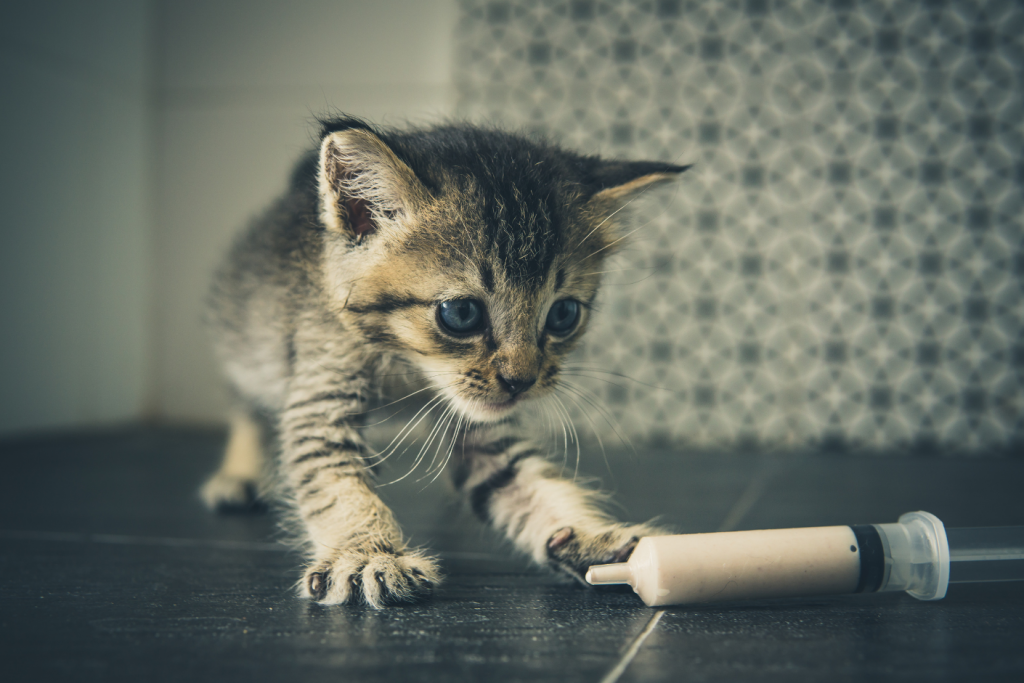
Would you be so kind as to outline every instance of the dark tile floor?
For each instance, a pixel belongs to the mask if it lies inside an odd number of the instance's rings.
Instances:
[[[220,432],[138,428],[102,433],[81,433],[0,441],[0,679],[6,681],[62,680],[507,681],[1024,680],[1024,584],[954,585],[945,601],[924,604],[902,594],[766,601],[661,610],[645,608],[632,593],[578,589],[511,556],[483,528],[448,500],[442,481],[425,487],[410,480],[383,490],[416,542],[438,549],[449,579],[437,597],[419,605],[377,611],[362,607],[321,607],[296,599],[292,590],[299,559],[277,543],[272,517],[211,516],[198,505],[195,488],[215,464],[224,437]],[[907,510],[930,510],[951,526],[1024,524],[1024,460],[688,454],[660,452],[636,458],[611,454],[609,468],[596,456],[585,467],[616,492],[626,518],[639,521],[656,515],[683,532],[891,521]]]

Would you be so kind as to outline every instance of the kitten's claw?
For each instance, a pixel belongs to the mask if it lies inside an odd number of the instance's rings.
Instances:
[[[628,543],[615,553],[609,563],[619,563],[627,561],[636,547],[640,539],[636,536],[633,536]]]
[[[549,551],[556,550],[562,546],[572,538],[574,534],[572,527],[564,527],[555,533],[548,541],[547,546]]]
[[[220,513],[234,513],[261,512],[266,510],[266,506],[259,496],[259,486],[257,481],[249,478],[228,475],[218,471],[200,488],[200,495],[204,503],[210,510]]]
[[[329,584],[329,573],[314,572],[309,575],[307,586],[310,597],[315,601],[320,601],[325,597]]]
[[[375,552],[367,554],[354,552],[329,561],[317,563],[307,569],[302,585],[302,592],[304,596],[322,604],[349,604],[364,603],[376,608],[399,603],[414,602],[430,595],[441,580],[434,559],[417,554]]]
[[[642,536],[659,534],[658,530],[645,526],[632,527],[619,527],[594,533],[581,533],[571,527],[565,527],[555,532],[548,540],[546,545],[549,564],[555,569],[570,576],[586,585],[584,577],[590,566],[627,561]]]

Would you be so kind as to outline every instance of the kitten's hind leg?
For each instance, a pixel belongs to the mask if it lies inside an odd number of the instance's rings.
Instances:
[[[200,494],[207,507],[218,512],[255,512],[265,510],[265,505],[259,496],[265,473],[265,459],[261,427],[256,419],[245,410],[235,410],[231,417],[228,444],[219,470],[207,480],[200,490]]]

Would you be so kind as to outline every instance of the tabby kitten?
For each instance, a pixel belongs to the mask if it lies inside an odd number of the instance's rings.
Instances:
[[[320,146],[300,162],[287,192],[239,239],[215,279],[209,311],[217,348],[238,403],[222,468],[203,486],[204,500],[213,508],[251,505],[264,485],[262,423],[275,434],[280,495],[292,510],[309,556],[300,588],[302,595],[322,603],[364,602],[375,607],[425,597],[441,581],[435,559],[407,545],[393,515],[375,493],[371,468],[375,455],[361,434],[368,403],[396,366],[418,373],[432,388],[434,401],[451,407],[458,446],[449,450],[454,483],[477,513],[536,561],[581,580],[589,565],[625,559],[650,527],[619,524],[599,510],[593,494],[560,477],[538,447],[519,435],[514,417],[520,405],[554,391],[561,362],[587,328],[604,260],[620,242],[612,218],[631,195],[686,170],[668,163],[607,161],[500,131],[456,124],[411,131],[382,130],[350,117],[321,122]]]

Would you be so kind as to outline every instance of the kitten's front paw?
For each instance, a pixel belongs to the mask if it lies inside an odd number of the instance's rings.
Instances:
[[[304,596],[322,604],[364,603],[379,608],[391,604],[416,601],[430,595],[440,582],[440,576],[434,559],[420,554],[405,554],[398,552],[375,551],[370,553],[355,552],[343,554],[333,560],[316,562],[306,569],[301,588]]]
[[[218,471],[200,488],[200,496],[208,508],[214,511],[222,513],[253,512],[263,512],[266,508],[265,503],[260,499],[258,483],[253,479],[229,475]]]
[[[587,586],[584,576],[591,565],[626,562],[642,536],[655,535],[660,531],[647,526],[616,527],[595,533],[590,533],[570,527],[564,527],[555,532],[548,540],[546,546],[549,563],[554,569],[567,574]]]

